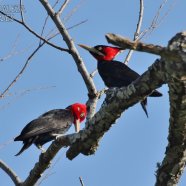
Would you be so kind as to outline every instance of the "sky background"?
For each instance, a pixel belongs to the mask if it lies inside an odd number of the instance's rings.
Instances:
[[[162,161],[167,143],[168,128],[169,122],[169,108],[168,87],[165,85],[158,90],[165,96],[158,98],[148,98],[148,105],[149,118],[147,119],[139,103],[127,110],[103,138],[95,155],[89,156],[78,155],[72,162],[65,158],[66,149],[62,149],[53,161],[52,166],[45,174],[45,178],[40,185],[45,186],[57,185],[76,186],[81,185],[77,177],[82,176],[85,186],[111,186],[116,185],[137,186],[146,186],[154,185],[155,179],[156,164]],[[6,97],[0,100],[0,158],[4,161],[24,180],[39,158],[40,151],[33,145],[21,155],[17,157],[13,156],[21,149],[21,142],[13,142],[13,138],[18,135],[26,124],[48,110],[59,108],[64,108],[72,103],[79,102],[85,103],[87,100],[87,90],[83,81],[71,56],[46,45],[34,57],[24,73],[14,86],[10,90]],[[65,24],[67,28],[72,26],[82,21],[87,20],[87,22],[69,31],[84,61],[89,72],[92,72],[96,67],[96,62],[89,53],[77,46],[78,43],[94,46],[100,44],[107,44],[104,35],[107,33],[112,33],[119,34],[132,39],[137,23],[139,11],[139,0],[127,1],[119,0],[111,1],[105,0],[99,1],[81,0],[73,0],[65,10],[62,17],[65,18]],[[7,56],[14,45],[18,54],[13,56],[2,62],[0,60],[0,91],[2,92],[13,79],[21,69],[28,57],[37,46],[39,40],[20,25],[10,21],[6,21],[1,16],[0,29],[0,58]],[[159,45],[166,46],[169,40],[178,32],[186,30],[186,1],[182,0],[169,0],[160,12],[160,18],[164,17],[163,21],[151,34],[144,37],[142,41]],[[25,11],[25,19],[28,25],[34,29],[37,33],[41,33],[43,23],[47,13],[39,2],[25,1],[24,5]],[[141,75],[159,56],[143,53],[135,52],[129,62],[129,66]],[[160,0],[144,0],[144,17],[141,30],[143,31],[149,27],[160,5],[164,1]],[[0,185],[5,186],[10,186],[14,185],[8,176],[0,169]],[[14,7],[18,5],[19,1],[0,0],[0,9],[5,6]],[[99,75],[95,74],[94,81],[98,90],[102,89],[104,85]],[[59,36],[51,41],[65,48],[66,46],[62,38]],[[45,31],[45,35],[54,28],[54,24],[50,20]],[[179,186],[186,186],[186,173],[184,173],[181,179]],[[117,56],[117,60],[124,61],[127,51]],[[7,9],[10,14],[16,18],[20,18],[20,14]],[[98,102],[97,111],[99,109],[104,99],[104,95]],[[69,19],[68,18],[74,7],[79,7]],[[74,132],[74,128],[71,128],[69,132]],[[44,148],[48,148],[49,143]],[[53,4],[55,1],[49,1]]]

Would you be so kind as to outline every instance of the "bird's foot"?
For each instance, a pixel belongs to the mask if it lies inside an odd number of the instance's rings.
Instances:
[[[41,151],[41,153],[45,153],[46,151],[41,145],[37,145],[38,149],[42,150]]]
[[[56,140],[60,137],[64,136],[66,134],[52,134],[52,137],[53,135],[56,139]]]

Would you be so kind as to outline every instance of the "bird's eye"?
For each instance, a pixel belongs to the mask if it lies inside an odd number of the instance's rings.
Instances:
[[[102,51],[102,47],[101,46],[97,48],[97,50]]]
[[[81,112],[80,116],[82,119],[85,115],[82,111],[82,113]]]

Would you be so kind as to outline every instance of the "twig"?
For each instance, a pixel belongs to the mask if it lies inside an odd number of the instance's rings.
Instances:
[[[89,20],[85,19],[87,20],[84,20],[78,23],[73,25],[73,26],[68,27],[67,30],[73,29],[74,28],[78,26],[87,22]]]
[[[17,81],[21,76],[25,70],[32,58],[39,50],[46,42],[44,40],[43,43],[39,44],[38,46],[27,59],[25,64],[21,70],[14,79],[2,93],[0,94],[0,98],[3,98],[5,95],[9,90]],[[46,40],[48,41],[55,37],[57,34],[51,36]]]
[[[22,8],[23,6],[23,2],[22,1],[24,0],[20,0],[20,9],[21,19],[24,24],[24,16]]]
[[[43,26],[41,32],[41,36],[43,36],[46,25],[49,17],[48,13],[46,17],[47,18],[45,18]],[[54,8],[59,2],[59,0],[57,0],[52,7]],[[41,38],[39,43],[40,45],[42,41]],[[46,35],[46,37],[47,37],[47,36]]]
[[[66,7],[69,2],[71,1],[69,0],[65,0],[64,2],[57,13],[57,15],[59,15],[60,16]]]
[[[65,157],[64,154],[64,150],[62,154],[61,152],[61,154],[57,159],[54,163],[53,161],[53,164],[50,166],[48,170],[39,181],[37,184],[38,186],[42,184],[42,182],[43,182],[50,176],[54,174],[54,172],[52,172],[52,171],[57,164],[58,164],[61,159]]]
[[[67,17],[66,15],[64,19],[63,20],[65,24],[72,16],[79,8],[82,4],[84,0],[81,0],[78,5],[73,8],[67,15]]]
[[[178,55],[177,56],[177,51],[170,50],[166,47],[158,46],[160,45],[146,44],[141,42],[137,42],[131,41],[130,40],[126,38],[115,34],[109,33],[105,36],[108,42],[113,44],[114,45],[118,46],[124,49],[130,49],[142,52],[145,52],[161,56],[163,57],[166,56],[166,58],[170,58],[171,60],[176,59],[177,59]]]
[[[163,8],[166,4],[168,0],[163,0],[163,1],[160,5],[157,11],[157,12],[154,17],[152,21],[150,26],[139,34],[139,40],[140,40],[146,36],[146,38],[148,33],[148,35],[150,34],[159,26],[168,15],[173,7],[176,1],[177,0],[174,0],[174,1],[170,6],[166,13],[160,18],[160,14]]]
[[[0,107],[0,111],[7,108],[9,105],[16,101],[18,101],[16,100],[22,96],[25,96],[23,95],[30,93],[28,92],[34,91],[43,90],[55,87],[55,86],[48,87],[48,86],[46,87],[42,87],[29,89],[18,92],[12,93],[8,93],[4,96],[8,97],[9,96],[14,98],[12,99],[7,103],[1,106]],[[0,144],[0,148],[1,150],[1,146]]]
[[[11,140],[8,140],[0,144],[0,151],[2,149],[9,144],[11,144],[13,141],[13,139],[9,139]]]
[[[81,184],[81,186],[85,186],[84,185],[82,178],[83,177],[79,177],[79,180]]]
[[[23,182],[21,180],[11,168],[1,160],[0,161],[0,168],[6,172],[12,180],[16,186],[21,186],[19,185]]]
[[[140,0],[140,8],[138,20],[136,30],[134,34],[134,36],[133,40],[136,41],[137,41],[139,36],[142,23],[144,11],[144,4],[143,0]],[[132,55],[133,51],[134,50],[130,50],[127,55],[125,61],[123,62],[127,65]]]
[[[58,46],[48,41],[44,38],[42,37],[34,31],[26,24],[23,22],[19,20],[14,18],[14,17],[8,15],[2,11],[0,11],[0,15],[1,14],[20,24],[26,28],[27,30],[38,38],[40,39],[49,45],[61,51],[68,52],[69,54],[69,50]]]
[[[21,70],[14,79],[8,86],[0,95],[0,99],[1,97],[2,99],[9,90],[17,81],[23,73],[26,68],[31,60],[32,58],[43,45],[39,45],[32,53],[27,59],[26,62]]]
[[[15,50],[17,45],[18,40],[20,36],[19,34],[18,34],[14,42],[13,43],[13,44],[10,51],[9,50],[8,55],[7,53],[4,57],[0,58],[0,62],[2,62],[13,56],[25,51],[29,49],[28,48],[24,49],[20,50],[22,51],[17,51]]]
[[[90,73],[90,77],[93,78],[98,71],[97,67],[93,72]]]

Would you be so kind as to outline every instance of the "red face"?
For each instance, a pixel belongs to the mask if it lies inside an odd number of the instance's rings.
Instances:
[[[93,47],[104,55],[100,55],[96,53],[92,52],[89,52],[99,61],[103,61],[101,60],[105,61],[109,61],[113,60],[116,55],[122,50],[121,48],[108,46],[102,45],[96,45],[98,46]]]
[[[86,117],[87,113],[86,105],[84,104],[76,103],[72,105],[71,104],[71,109],[74,116],[74,125],[78,119],[81,123]]]

